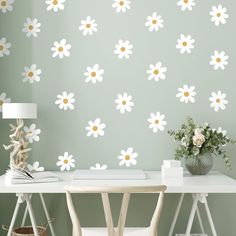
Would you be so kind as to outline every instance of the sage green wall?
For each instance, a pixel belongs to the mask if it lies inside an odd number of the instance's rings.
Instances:
[[[235,55],[236,51],[235,40],[236,30],[235,23],[236,17],[235,12],[236,4],[233,0],[217,1],[198,0],[192,11],[183,11],[176,5],[177,1],[152,0],[146,1],[131,0],[131,9],[124,13],[116,13],[112,6],[113,1],[75,0],[68,0],[64,3],[65,9],[59,12],[47,11],[46,1],[34,0],[15,0],[12,12],[0,13],[0,39],[5,36],[11,44],[10,55],[0,58],[0,94],[4,92],[15,102],[36,102],[38,106],[38,119],[34,121],[41,130],[40,141],[34,143],[30,162],[38,160],[47,170],[60,170],[56,164],[58,156],[67,151],[74,156],[77,168],[88,168],[96,163],[107,164],[109,168],[119,168],[119,157],[121,151],[131,147],[138,153],[136,168],[142,168],[146,170],[159,170],[163,159],[173,158],[175,144],[166,133],[166,129],[177,128],[189,114],[199,123],[207,121],[215,127],[221,126],[227,130],[229,136],[236,137],[235,121],[236,109],[235,80]],[[217,229],[220,235],[234,236],[236,231],[235,221],[236,213],[235,203],[236,195],[219,195],[209,197]],[[63,195],[50,195],[46,196],[51,215],[57,218],[55,225],[58,236],[69,235],[70,224]],[[147,223],[154,202],[154,197],[135,196],[128,222],[130,225]],[[95,213],[100,208],[94,198],[81,197],[81,210],[85,215],[82,221],[85,225],[101,225],[104,221],[100,213]],[[8,224],[13,210],[15,196],[2,193],[0,197],[0,223]],[[161,224],[161,236],[166,236],[178,195],[168,195]],[[221,4],[227,8],[229,16],[225,25],[216,26],[211,22],[209,13],[212,7]],[[90,120],[94,121],[98,116],[106,124],[105,135],[97,138],[88,137],[85,128]],[[54,41],[60,41],[63,37],[71,44],[70,57],[53,58],[51,50]],[[126,92],[132,96],[134,104],[132,111],[121,114],[116,108],[115,100],[118,94]],[[149,81],[147,71],[150,65],[159,61],[167,68],[166,79],[157,82],[153,80]],[[226,98],[229,102],[224,110],[216,112],[210,107],[209,96],[219,90],[226,93]],[[75,93],[75,109],[64,111],[59,109],[55,102],[63,91]],[[100,68],[104,69],[103,82],[85,83],[85,68],[99,63]],[[194,103],[182,104],[176,96],[178,89],[184,85],[195,86],[196,94]],[[119,59],[113,52],[119,39],[128,40],[134,45],[129,59]],[[214,50],[225,51],[229,58],[225,70],[215,70],[209,63]],[[39,82],[23,83],[22,73],[25,67],[35,63],[42,71]],[[175,45],[180,34],[191,35],[195,42],[191,54],[181,54]],[[27,38],[22,29],[27,17],[37,18],[41,25],[38,37]],[[164,115],[167,122],[164,131],[153,132],[147,120],[151,114],[159,111]],[[98,32],[91,35],[84,36],[78,28],[81,20],[85,19],[88,15],[97,20]],[[149,32],[145,26],[146,18],[154,12],[160,14],[164,20],[164,27],[155,32]],[[236,178],[235,147],[229,147],[228,152],[232,158],[232,171],[226,171],[222,160],[216,160],[215,167],[224,173]],[[8,143],[8,125],[9,121],[0,120],[0,143]],[[184,231],[184,221],[189,213],[190,197],[181,215],[181,222],[178,222],[177,232]],[[0,147],[0,170],[2,175],[8,164],[8,154]],[[38,219],[43,221],[42,211],[37,198],[35,201]],[[114,196],[113,201],[116,213],[119,206],[120,199]],[[88,206],[92,208],[92,215],[87,212]],[[141,208],[134,208],[135,202]],[[4,235],[4,231],[0,231],[0,235]],[[28,120],[26,126],[32,123]],[[194,231],[198,230],[197,223]]]

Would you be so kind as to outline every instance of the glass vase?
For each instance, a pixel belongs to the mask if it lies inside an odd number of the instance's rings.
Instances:
[[[212,169],[213,165],[213,158],[211,154],[212,153],[203,153],[205,154],[200,154],[196,156],[189,157],[185,159],[185,165],[187,170],[193,175],[205,175]]]

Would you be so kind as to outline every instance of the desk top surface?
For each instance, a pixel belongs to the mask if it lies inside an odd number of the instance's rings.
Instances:
[[[194,176],[187,174],[184,175],[183,182],[169,181],[166,182],[162,180],[160,171],[145,171],[147,178],[144,180],[72,180],[73,172],[52,172],[57,174],[60,180],[59,182],[45,183],[24,184],[20,184],[8,186],[4,183],[4,177],[0,175],[0,193],[64,193],[64,185],[97,186],[152,186],[164,184],[167,186],[167,193],[236,193],[236,180],[229,177],[218,172],[212,172],[207,175],[203,176]]]

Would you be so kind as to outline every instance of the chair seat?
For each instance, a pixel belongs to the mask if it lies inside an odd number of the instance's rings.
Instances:
[[[108,235],[107,230],[107,228],[94,228],[90,227],[92,228],[82,228],[82,235],[85,236],[106,236]],[[124,232],[124,236],[148,236],[149,234],[149,228],[125,228]]]

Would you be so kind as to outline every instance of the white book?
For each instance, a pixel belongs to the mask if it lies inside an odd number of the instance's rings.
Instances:
[[[25,170],[11,169],[10,169],[6,171],[5,178],[5,182],[7,185],[18,184],[36,183],[40,183],[55,182],[59,181],[59,179],[54,173],[46,171],[40,172],[29,172]]]
[[[74,172],[73,178],[74,180],[79,179],[87,179],[87,180],[91,179],[102,180],[106,179],[111,180],[116,180],[114,179],[120,180],[124,179],[125,180],[146,179],[146,176],[144,171],[139,169],[128,169],[130,170],[124,169],[118,169],[98,170],[93,170],[83,169],[79,169]]]

